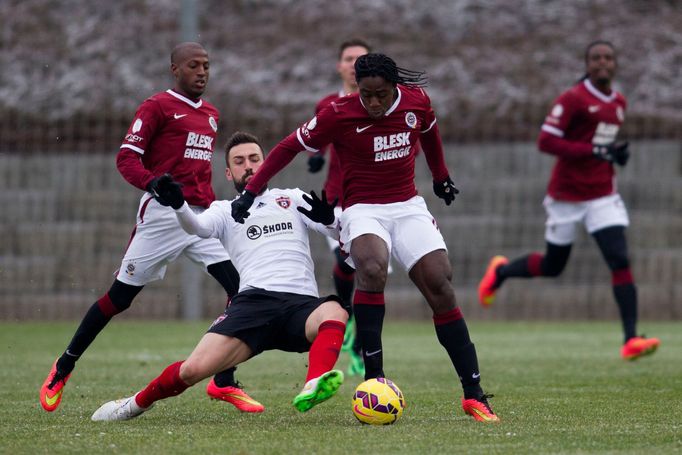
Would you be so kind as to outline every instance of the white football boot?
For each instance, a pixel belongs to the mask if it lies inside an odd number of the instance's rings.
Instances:
[[[140,415],[152,407],[147,408],[143,408],[138,405],[135,400],[135,396],[130,397],[108,402],[104,404],[98,409],[94,413],[91,418],[92,421],[120,421],[129,420]]]

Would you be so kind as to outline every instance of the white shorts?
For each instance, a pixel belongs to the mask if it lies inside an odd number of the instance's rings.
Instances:
[[[204,239],[194,235],[189,235],[182,229],[172,208],[161,205],[146,192],[141,199],[138,211],[136,226],[116,277],[120,281],[129,285],[142,286],[164,277],[168,263],[175,261],[182,253],[195,263],[206,266],[231,259],[219,240],[214,238]],[[203,212],[204,208],[192,207],[196,213]]]
[[[333,252],[338,248],[340,247],[339,241],[333,238],[326,236],[325,236],[328,246],[331,252]],[[342,208],[337,206],[334,209],[335,218],[340,219],[342,212]]]
[[[356,204],[344,210],[341,217],[341,229],[340,240],[344,251],[349,254],[353,239],[365,234],[375,234],[384,240],[391,255],[408,271],[415,265],[417,261],[430,252],[442,249],[447,251],[446,245],[433,217],[428,210],[423,198],[419,196],[415,196],[407,201],[387,204]]]
[[[593,233],[604,228],[612,226],[629,226],[629,221],[626,206],[618,193],[582,202],[569,202],[556,200],[549,196],[545,197],[543,204],[548,216],[546,223],[545,241],[558,245],[568,245],[574,242],[576,235],[576,223],[583,223],[588,233]]]

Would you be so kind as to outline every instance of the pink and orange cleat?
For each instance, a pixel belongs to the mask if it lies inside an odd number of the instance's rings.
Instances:
[[[465,413],[471,415],[475,420],[488,423],[499,422],[500,420],[495,414],[488,403],[487,398],[493,397],[491,395],[484,395],[479,399],[472,398],[468,399],[462,398],[462,406]]]
[[[63,378],[55,379],[57,375],[57,361],[55,361],[50,372],[44,382],[40,390],[40,402],[43,408],[48,412],[52,412],[56,410],[62,400],[63,388],[70,377],[70,374]]]
[[[207,386],[206,391],[209,396],[213,399],[220,400],[230,403],[242,412],[255,413],[262,413],[266,408],[260,403],[252,398],[243,390],[237,387],[232,386],[218,387],[215,383],[214,379],[211,379]]]
[[[647,338],[643,336],[638,337],[634,337],[630,339],[622,346],[621,353],[622,358],[626,360],[633,361],[641,357],[654,353],[660,345],[660,340],[656,338]]]
[[[479,284],[478,290],[479,298],[479,303],[484,307],[489,307],[494,301],[497,288],[495,286],[496,278],[496,272],[499,267],[508,264],[509,260],[504,256],[499,255],[493,257],[490,261],[487,267],[484,275]]]

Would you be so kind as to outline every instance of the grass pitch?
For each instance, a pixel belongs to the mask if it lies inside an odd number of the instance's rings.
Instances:
[[[143,416],[128,422],[92,423],[89,416],[105,401],[134,394],[172,362],[187,357],[208,324],[114,321],[99,337],[78,365],[65,390],[62,404],[55,413],[45,413],[38,402],[38,391],[53,361],[66,344],[77,324],[1,323],[0,453],[121,453],[351,454],[384,453],[659,453],[682,452],[682,323],[641,323],[645,333],[662,338],[662,348],[652,356],[629,364],[619,359],[620,331],[619,323],[469,323],[478,350],[484,388],[495,395],[490,404],[503,421],[495,425],[480,424],[464,414],[459,403],[461,391],[452,366],[429,323],[389,323],[384,330],[386,375],[401,387],[408,405],[402,418],[393,426],[375,427],[358,424],[351,412],[351,395],[360,378],[348,376],[338,395],[303,415],[295,410],[290,402],[300,390],[305,376],[307,355],[268,352],[239,367],[237,375],[251,395],[265,404],[266,412],[259,415],[241,414],[229,404],[209,400],[204,392],[205,381],[175,398],[164,400]],[[338,365],[345,370],[348,358],[343,353]]]

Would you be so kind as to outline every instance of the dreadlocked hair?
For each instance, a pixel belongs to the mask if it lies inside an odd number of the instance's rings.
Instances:
[[[402,68],[397,66],[394,60],[384,54],[376,53],[369,53],[357,58],[355,65],[356,81],[359,82],[362,78],[378,76],[393,84],[400,84],[415,87],[425,87],[427,84],[427,79],[424,71],[415,71]]]

